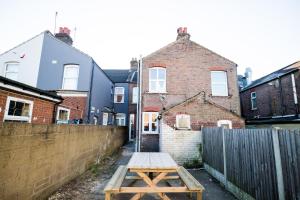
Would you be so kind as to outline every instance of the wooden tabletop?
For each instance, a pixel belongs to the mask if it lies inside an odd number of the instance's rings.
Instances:
[[[154,169],[163,170],[175,170],[179,167],[176,163],[168,153],[160,153],[139,152],[135,152],[131,158],[127,166],[127,168],[131,170],[138,169],[149,169],[156,170]]]

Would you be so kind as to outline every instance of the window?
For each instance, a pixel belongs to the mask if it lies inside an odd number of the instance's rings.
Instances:
[[[223,71],[211,71],[211,82],[212,92],[212,96],[228,96],[228,92],[227,77],[227,73]]]
[[[252,92],[251,95],[251,108],[252,110],[256,110],[257,108],[256,93],[257,92]]]
[[[180,115],[176,115],[176,128],[181,129],[189,129],[191,128],[190,123],[190,115],[182,114],[178,114]]]
[[[5,69],[5,77],[16,81],[18,80],[18,79],[19,63],[7,63]]]
[[[116,119],[115,119],[116,121],[116,125],[121,126],[125,126],[126,124],[126,114],[124,113],[117,113],[116,115]]]
[[[115,87],[114,99],[114,103],[124,103],[124,87]]]
[[[31,118],[33,107],[33,102],[31,101],[18,98],[11,97],[7,97],[6,109],[5,112],[4,121],[16,121],[31,122]]]
[[[219,120],[217,123],[218,127],[222,127],[226,129],[232,129],[232,122],[229,120]]]
[[[143,133],[158,133],[158,113],[156,112],[143,112]]]
[[[134,87],[132,93],[132,103],[134,104],[138,103],[138,87]]]
[[[165,93],[166,91],[166,69],[164,68],[154,67],[156,68],[150,68],[149,71],[149,92],[156,93]]]
[[[63,84],[62,89],[69,90],[77,90],[78,79],[79,73],[79,66],[77,65],[65,65],[64,69]]]
[[[58,125],[59,124],[68,123],[70,114],[70,109],[65,108],[61,107],[58,107],[57,112],[57,117],[56,117]]]
[[[102,125],[107,125],[108,123],[108,113],[103,113]]]

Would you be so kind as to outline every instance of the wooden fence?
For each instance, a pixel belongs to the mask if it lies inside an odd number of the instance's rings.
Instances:
[[[299,131],[266,129],[234,129],[212,128],[203,128],[203,157],[205,165],[209,172],[222,182],[229,191],[233,192],[239,199],[287,199],[300,200],[300,136]]]

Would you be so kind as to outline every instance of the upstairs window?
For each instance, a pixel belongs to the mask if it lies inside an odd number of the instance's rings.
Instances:
[[[124,87],[115,87],[114,94],[114,103],[124,103],[124,94],[125,90]]]
[[[7,63],[5,67],[5,77],[16,81],[18,80],[19,64],[20,63]]]
[[[252,110],[256,110],[257,108],[257,107],[256,92],[252,92],[251,95],[251,108]]]
[[[138,87],[134,87],[132,93],[132,103],[134,104],[138,103]]]
[[[190,119],[190,115],[182,114],[178,114],[180,115],[176,115],[176,128],[179,129],[189,129],[191,128]]]
[[[125,126],[126,124],[126,114],[124,113],[117,113],[116,116],[116,125],[121,126]]]
[[[33,102],[31,101],[18,98],[11,97],[7,97],[6,109],[4,119],[4,121],[16,121],[27,122],[31,122],[31,118],[33,107]]]
[[[165,68],[155,67],[149,69],[149,92],[152,93],[165,93],[166,91],[166,70]]]
[[[156,112],[143,112],[143,133],[154,133],[154,134],[158,133],[158,113]]]
[[[78,79],[79,75],[79,65],[65,65],[64,68],[63,84],[62,89],[69,90],[77,90]]]
[[[223,71],[211,71],[211,80],[212,96],[228,96],[228,92],[227,77],[227,73]]]

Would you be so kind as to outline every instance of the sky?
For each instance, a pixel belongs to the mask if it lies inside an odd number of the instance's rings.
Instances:
[[[176,31],[178,27],[187,27],[192,40],[233,61],[238,64],[238,73],[243,74],[246,67],[251,67],[254,80],[273,71],[300,60],[300,0],[294,0],[181,0],[86,0],[82,1],[70,0],[0,0],[0,53],[5,51],[46,30],[54,31],[55,12],[58,12],[57,19],[57,27],[69,27],[74,40],[74,27],[76,30],[74,46],[93,57],[98,64],[104,69],[111,68],[129,68],[130,60],[135,57],[145,56],[174,41],[177,35]]]

